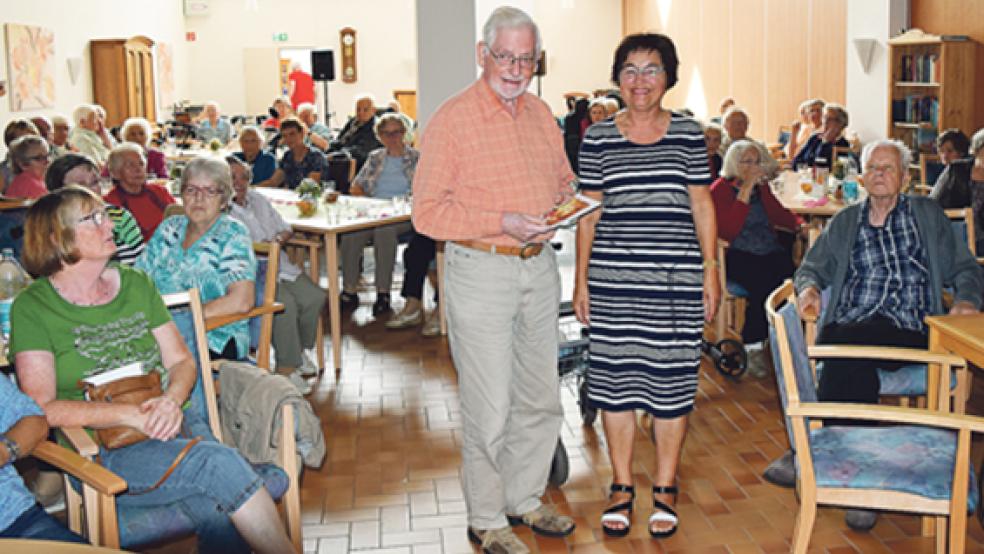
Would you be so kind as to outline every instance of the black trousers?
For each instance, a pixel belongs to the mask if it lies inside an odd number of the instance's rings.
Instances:
[[[422,299],[424,283],[431,261],[435,259],[436,253],[435,241],[411,228],[412,236],[404,252],[403,260],[405,271],[401,294],[404,298],[411,298]]]
[[[758,255],[734,249],[728,249],[726,256],[727,279],[738,283],[749,292],[745,314],[745,322],[742,331],[742,341],[747,344],[761,341],[768,337],[768,326],[764,307],[764,303],[769,294],[774,290],[786,279],[791,277],[794,270],[790,253],[784,250],[764,255]]]
[[[880,384],[877,369],[896,370],[907,364],[903,362],[875,361],[864,359],[823,360],[823,369],[820,380],[818,394],[820,401],[861,403],[878,404]],[[821,329],[816,344],[873,345],[927,348],[929,336],[925,333],[900,329],[894,326],[890,320],[881,315],[868,320],[849,324],[829,324]]]

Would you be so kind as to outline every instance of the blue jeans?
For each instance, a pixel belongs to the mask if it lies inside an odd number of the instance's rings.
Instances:
[[[80,543],[88,543],[84,538],[71,531],[50,515],[40,506],[40,505],[36,504],[20,515],[7,529],[0,530],[0,537],[7,538],[19,538]]]
[[[192,448],[184,459],[171,475],[159,488],[145,494],[134,494],[150,488],[159,480],[189,439],[179,438],[168,441],[148,440],[126,447],[114,450],[100,449],[103,465],[126,480],[129,486],[128,492],[117,496],[118,509],[122,512],[129,507],[178,507],[195,523],[200,552],[220,552],[249,551],[228,516],[236,511],[265,484],[244,458],[234,449],[217,442],[203,419],[192,408],[184,411],[183,436],[202,436],[204,440]]]

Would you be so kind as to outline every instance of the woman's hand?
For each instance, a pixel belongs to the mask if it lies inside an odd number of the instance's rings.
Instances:
[[[139,410],[145,417],[141,430],[151,438],[164,441],[174,438],[180,430],[183,416],[180,406],[166,394],[146,401],[140,405]]]
[[[703,287],[703,299],[705,310],[705,321],[710,322],[713,320],[719,308],[721,293],[721,286],[719,280],[717,268],[708,268],[704,270]]]
[[[582,325],[590,325],[589,315],[590,309],[590,302],[586,284],[581,283],[576,283],[575,285],[572,304],[576,318]]]

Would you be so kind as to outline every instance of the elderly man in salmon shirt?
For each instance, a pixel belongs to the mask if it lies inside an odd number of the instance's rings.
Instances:
[[[542,215],[569,196],[574,176],[564,151],[562,137],[547,105],[527,91],[540,51],[538,27],[526,13],[512,7],[495,9],[483,29],[483,40],[477,44],[477,59],[482,71],[480,79],[442,104],[425,129],[414,186],[413,224],[420,233],[446,242],[446,300],[452,357],[458,372],[463,431],[462,444],[463,484],[469,519],[468,537],[486,552],[526,553],[528,548],[513,532],[509,524],[526,525],[538,534],[560,538],[574,531],[573,519],[541,501],[562,419],[556,362],[560,282],[554,253],[547,242],[554,233]]]

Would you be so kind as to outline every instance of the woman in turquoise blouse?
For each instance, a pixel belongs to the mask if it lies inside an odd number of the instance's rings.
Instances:
[[[161,293],[166,294],[182,291],[192,287],[198,288],[202,298],[206,318],[244,312],[253,307],[256,263],[248,230],[242,223],[224,213],[232,196],[231,175],[227,164],[221,159],[199,157],[188,163],[182,174],[180,193],[186,215],[169,217],[159,226],[136,265],[151,276]],[[208,331],[209,348],[213,356],[229,359],[246,359],[249,346],[248,323],[246,319]]]

